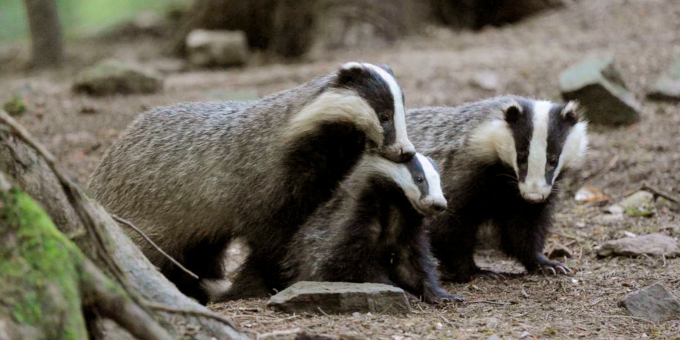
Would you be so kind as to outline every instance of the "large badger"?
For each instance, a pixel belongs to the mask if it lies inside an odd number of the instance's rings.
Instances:
[[[428,302],[435,303],[445,299],[462,299],[445,291],[439,284],[436,262],[432,256],[425,228],[425,217],[440,213],[446,209],[446,200],[443,195],[435,163],[431,159],[419,154],[406,164],[398,164],[373,155],[367,154],[348,178],[344,180],[334,196],[307,220],[294,237],[283,260],[283,267],[289,284],[301,281],[328,281],[384,283],[400,287],[407,292]]]
[[[455,108],[447,107],[425,108],[410,110],[407,115],[411,137],[418,151],[432,156],[441,166],[444,191],[448,201],[448,210],[433,223],[431,234],[434,256],[439,259],[443,279],[456,282],[467,282],[476,274],[482,272],[472,259],[479,225],[489,221],[498,233],[502,250],[522,263],[528,271],[570,272],[569,268],[559,263],[548,260],[542,253],[546,234],[552,224],[555,191],[560,180],[568,170],[576,168],[582,163],[588,145],[587,126],[574,101],[564,105],[512,96],[504,96],[463,105]]]
[[[111,212],[132,221],[169,254],[201,278],[196,280],[185,274],[136,235],[130,234],[147,257],[184,293],[204,303],[213,298],[220,300],[264,296],[281,286],[278,264],[293,233],[315,209],[329,199],[339,183],[367,151],[397,162],[407,161],[416,153],[406,134],[403,95],[390,69],[369,64],[347,63],[336,72],[315,79],[296,88],[271,95],[253,103],[227,102],[187,103],[155,109],[140,116],[108,151],[91,179],[90,188],[94,196]],[[223,258],[226,246],[234,237],[243,237],[251,251],[229,290],[221,293],[213,291],[215,280],[223,279]]]

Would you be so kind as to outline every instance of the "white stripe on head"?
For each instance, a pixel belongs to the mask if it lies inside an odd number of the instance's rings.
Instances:
[[[388,85],[392,95],[394,104],[393,125],[394,123],[396,137],[394,146],[405,150],[414,148],[408,137],[406,126],[405,113],[402,90],[393,76],[382,68],[375,65],[366,63],[364,65],[377,73]]]
[[[370,154],[366,154],[364,160],[372,167],[374,171],[392,179],[397,185],[403,189],[407,197],[411,200],[414,198],[418,200],[420,196],[420,191],[413,181],[412,177],[408,169],[404,163],[396,163],[378,155]]]
[[[528,165],[527,174],[525,180],[519,184],[520,192],[525,199],[532,201],[541,201],[548,197],[552,190],[551,184],[546,183],[547,148],[550,113],[553,104],[548,101],[535,101],[534,103],[532,120],[533,130],[529,147]]]
[[[425,179],[427,182],[429,191],[427,197],[423,198],[429,201],[446,201],[441,186],[440,176],[429,159],[425,156],[419,153],[416,153],[416,156],[420,162],[422,168],[425,175]]]

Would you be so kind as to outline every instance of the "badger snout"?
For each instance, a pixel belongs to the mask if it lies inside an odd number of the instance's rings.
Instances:
[[[443,197],[439,198],[429,197],[421,200],[419,212],[424,215],[427,216],[438,214],[444,212],[447,208],[447,201]]]
[[[524,183],[520,183],[519,187],[521,195],[527,202],[532,203],[540,203],[546,200],[551,193],[552,187],[545,182],[528,181]]]
[[[416,152],[415,148],[410,141],[403,143],[395,143],[391,145],[383,147],[382,152],[381,152],[384,157],[394,162],[401,163],[407,162],[411,160],[415,156]]]

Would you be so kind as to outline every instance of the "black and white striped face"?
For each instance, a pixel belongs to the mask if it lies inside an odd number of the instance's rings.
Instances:
[[[400,187],[416,211],[423,215],[428,216],[444,211],[447,207],[447,202],[443,194],[437,165],[432,159],[417,152],[414,157],[405,163],[395,163],[382,159],[374,159],[373,161],[378,171],[392,180]]]
[[[404,95],[390,68],[384,65],[378,66],[366,63],[351,62],[342,66],[338,73],[337,79],[331,86],[338,88],[352,90],[362,98],[369,106],[372,114],[379,124],[381,132],[381,140],[372,141],[378,146],[379,153],[390,160],[397,162],[404,162],[410,160],[415,154],[415,148],[408,138],[405,121]]]
[[[571,102],[565,105],[552,103],[548,101],[537,101],[526,99],[517,99],[517,105],[511,105],[505,110],[504,117],[510,132],[503,143],[511,144],[515,147],[498,147],[500,159],[514,168],[518,180],[520,193],[525,200],[532,203],[540,203],[547,199],[551,193],[556,180],[563,170],[580,165],[585,155],[588,143],[587,136],[587,124],[582,118],[575,103]]]

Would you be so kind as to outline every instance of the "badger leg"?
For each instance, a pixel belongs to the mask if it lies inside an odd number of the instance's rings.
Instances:
[[[268,296],[281,287],[276,284],[279,280],[278,277],[282,271],[277,260],[274,260],[272,254],[263,254],[263,252],[256,252],[257,248],[251,247],[251,253],[240,267],[232,284],[228,291],[218,296],[214,302],[222,302],[241,299],[252,298],[263,298]]]
[[[204,304],[208,303],[213,293],[202,284],[202,282],[216,280],[220,280],[224,278],[224,262],[226,249],[230,240],[229,237],[225,236],[214,240],[206,241],[195,244],[184,250],[180,260],[184,266],[198,276],[201,279],[195,279],[179,268],[175,265],[169,262],[163,266],[162,271],[178,288],[181,292],[188,296],[196,299],[199,303]]]
[[[392,272],[394,282],[405,290],[420,298],[427,303],[436,304],[447,301],[452,302],[463,302],[465,299],[455,294],[450,293],[441,287],[437,267],[436,261],[430,250],[430,243],[428,237],[424,234],[415,238],[414,243],[409,245],[403,245],[399,261]]]
[[[433,255],[439,260],[439,268],[442,280],[458,283],[463,283],[471,281],[474,275],[479,273],[480,269],[476,264],[473,257],[476,240],[477,228],[481,221],[463,219],[459,217],[455,217],[451,212],[444,215],[440,216],[434,221],[430,237]],[[464,215],[466,216],[473,217],[474,213]]]
[[[495,223],[497,223],[501,233],[501,245],[504,252],[520,261],[528,272],[541,272],[554,274],[561,273],[567,274],[572,271],[567,267],[560,263],[549,260],[542,254],[545,242],[545,237],[552,225],[552,206],[549,202],[541,204],[524,204],[513,209],[512,213],[505,214],[496,218]]]

